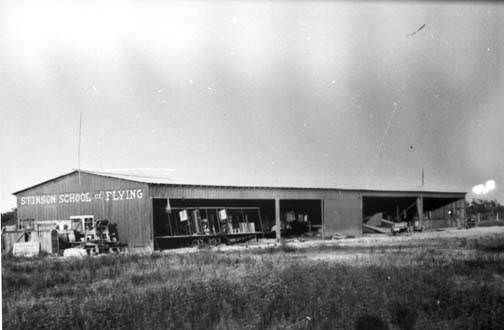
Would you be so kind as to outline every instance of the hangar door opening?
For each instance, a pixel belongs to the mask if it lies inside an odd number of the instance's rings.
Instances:
[[[311,236],[321,235],[322,223],[322,200],[296,199],[281,199],[280,202],[281,232],[282,237]]]
[[[465,216],[465,207],[464,200],[459,198],[439,196],[433,197],[423,197],[421,205],[417,205],[417,197],[391,197],[363,196],[363,233],[390,233],[391,226],[396,226],[396,228],[403,228],[396,223],[404,224],[405,223],[413,224],[413,229],[418,230],[441,228],[457,226]],[[421,225],[419,222],[419,208],[421,208],[423,219]]]
[[[215,244],[223,241],[227,242],[262,237],[274,222],[274,200],[224,199],[153,199],[153,213],[154,241],[156,249],[165,249],[191,245],[200,242]]]
[[[465,218],[465,200],[458,198],[442,198],[426,197],[423,199],[424,213],[424,224],[425,228],[430,229],[452,227],[462,225],[462,222]]]
[[[400,197],[364,196],[362,197],[363,227],[363,233],[391,233],[391,227],[396,223],[406,223],[411,222],[418,218],[417,203],[416,197]]]

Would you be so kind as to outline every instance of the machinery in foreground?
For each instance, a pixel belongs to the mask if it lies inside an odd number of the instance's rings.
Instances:
[[[104,253],[117,253],[125,251],[127,245],[120,242],[118,238],[117,224],[110,223],[107,219],[95,220],[94,215],[79,215],[75,216],[71,216],[69,220],[62,221],[55,226],[58,233],[60,247],[64,252],[64,256],[66,250],[71,248],[85,250],[87,255],[92,255]]]
[[[116,253],[125,252],[127,245],[120,242],[118,236],[117,225],[105,219],[96,220],[93,215],[76,215],[64,220],[25,221],[20,224],[19,228],[13,228],[2,232],[3,247],[6,253],[12,251],[14,255],[25,256],[33,256],[43,252],[50,254],[57,254],[65,256],[74,256],[95,255],[105,253]]]

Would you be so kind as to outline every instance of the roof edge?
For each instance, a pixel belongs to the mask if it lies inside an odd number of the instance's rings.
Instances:
[[[420,190],[403,189],[405,190],[397,189],[376,189],[354,188],[328,187],[313,187],[277,186],[249,186],[245,185],[207,184],[176,183],[159,183],[145,182],[150,185],[173,186],[205,187],[235,188],[266,189],[289,189],[312,190],[329,190],[346,191],[369,192],[405,193],[431,193],[448,194],[467,195],[467,191],[458,191],[436,190]]]
[[[413,190],[409,189],[405,190],[397,189],[366,189],[360,188],[316,187],[297,187],[281,186],[277,187],[269,186],[228,185],[224,184],[220,185],[216,184],[201,184],[179,183],[176,182],[172,183],[156,183],[144,181],[140,179],[130,178],[119,178],[113,175],[108,175],[108,173],[74,169],[72,171],[52,178],[12,193],[12,196],[40,186],[52,181],[80,172],[82,173],[115,179],[152,185],[180,186],[205,187],[239,188],[262,189],[295,189],[310,190],[308,189],[325,190],[352,191],[365,192],[376,192],[401,193],[399,192],[408,193],[434,193],[449,194],[464,195],[464,198],[468,193],[465,191],[453,191],[431,190]]]
[[[112,175],[107,175],[107,173],[103,173],[84,170],[74,169],[73,170],[67,173],[61,175],[44,181],[34,185],[28,187],[17,191],[12,193],[12,195],[15,195],[40,186],[49,182],[71,175],[78,172],[87,174],[92,175],[110,178],[113,179],[133,182],[150,184],[149,183],[144,181],[132,179],[133,178],[119,178]]]
[[[12,195],[16,195],[20,193],[37,187],[47,183],[51,181],[59,179],[70,175],[74,173],[80,171],[75,169],[70,172],[52,178],[36,184],[22,189],[12,193]],[[81,172],[83,172],[82,170]]]

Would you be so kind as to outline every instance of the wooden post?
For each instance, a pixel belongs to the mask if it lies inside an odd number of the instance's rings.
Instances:
[[[281,236],[281,230],[280,211],[280,203],[279,198],[275,198],[275,222],[276,234],[276,238],[277,242],[280,242]]]
[[[464,226],[465,224],[465,220],[466,216],[465,211],[465,200],[460,200],[460,212],[461,226]]]
[[[417,209],[418,217],[420,228],[423,228],[423,220],[424,216],[423,211],[423,195],[419,195],[421,196],[417,197]]]
[[[322,238],[324,241],[325,237],[325,204],[325,200],[321,200],[321,226],[322,224],[321,232]]]

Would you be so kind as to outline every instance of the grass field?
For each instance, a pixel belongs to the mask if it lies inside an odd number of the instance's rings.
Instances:
[[[3,329],[63,328],[208,329],[332,329],[336,328],[363,329],[403,329],[504,328],[504,234],[486,237],[470,238],[451,237],[391,246],[355,246],[323,245],[301,248],[285,245],[275,248],[226,252],[200,251],[195,253],[145,256],[107,256],[74,260],[43,258],[33,260],[9,258],[2,259]]]

